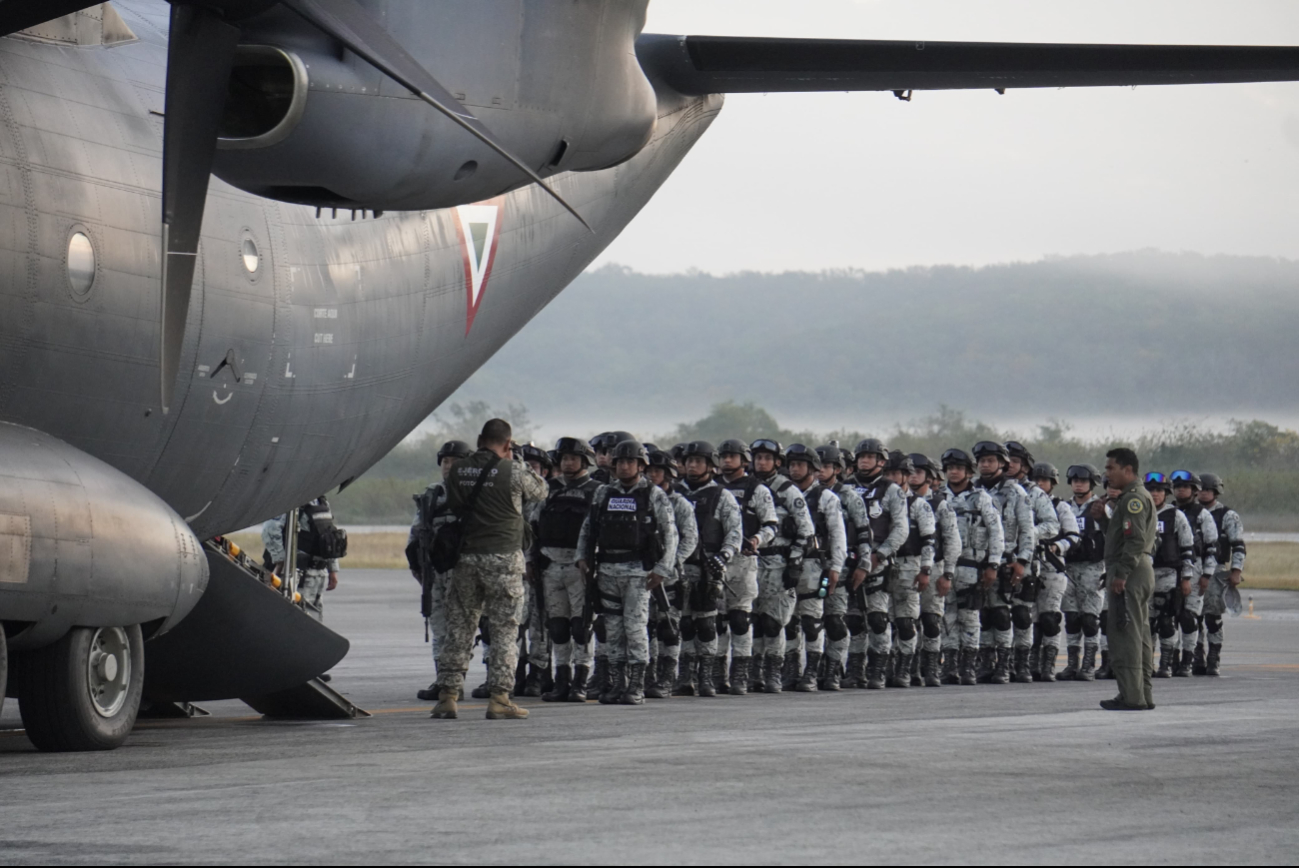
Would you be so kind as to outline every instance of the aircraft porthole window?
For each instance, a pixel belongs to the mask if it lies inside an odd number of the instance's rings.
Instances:
[[[474,175],[478,167],[478,162],[471,160],[463,164],[457,171],[454,176],[454,181],[466,180]]]
[[[75,300],[82,301],[88,299],[95,282],[97,268],[96,255],[88,232],[84,227],[74,226],[69,235],[66,265],[69,286]]]
[[[259,270],[260,262],[260,255],[255,241],[250,237],[245,236],[242,242],[240,252],[243,265],[250,276],[255,276]]]

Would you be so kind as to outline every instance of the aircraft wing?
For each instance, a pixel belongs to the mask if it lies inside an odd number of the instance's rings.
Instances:
[[[1018,43],[939,42],[645,35],[637,45],[642,64],[682,94],[842,91],[894,91],[1269,82],[1299,80],[1299,47],[1124,45]]]

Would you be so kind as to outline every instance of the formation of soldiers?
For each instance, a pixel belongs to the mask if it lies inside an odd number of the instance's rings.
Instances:
[[[978,442],[971,452],[950,448],[937,461],[921,453],[902,454],[869,437],[848,453],[833,442],[816,448],[767,440],[683,443],[664,450],[616,430],[590,440],[561,437],[552,451],[524,445],[521,456],[550,485],[547,498],[527,506],[526,589],[518,636],[494,637],[479,625],[485,658],[494,640],[519,643],[515,693],[549,701],[641,705],[650,697],[821,691],[1091,680],[1110,677],[1105,633],[1104,478],[1090,463],[1068,467],[1064,490],[1056,467],[1037,462],[1021,443]],[[1240,515],[1218,500],[1224,485],[1218,476],[1180,471],[1144,477],[1158,510],[1155,596],[1149,618],[1160,648],[1157,677],[1218,676],[1224,638],[1223,614],[1238,603],[1246,550]],[[448,577],[430,569],[424,551],[441,523],[455,520],[441,482],[419,495],[407,554],[423,593],[435,661],[447,631],[441,604]],[[443,471],[472,452],[468,444],[452,440],[438,454]],[[437,700],[436,682],[419,697]],[[1067,665],[1055,671],[1063,642]]]

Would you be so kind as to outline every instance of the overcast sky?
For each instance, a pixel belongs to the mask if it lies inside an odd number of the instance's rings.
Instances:
[[[856,268],[875,269],[944,263],[979,264],[1154,247],[1166,250],[1299,257],[1299,83],[1290,84],[1040,90],[923,92],[906,104],[886,93],[732,95],[715,124],[647,208],[595,264],[622,263],[647,272]],[[703,34],[937,40],[1266,44],[1299,45],[1299,3],[1189,0],[1052,2],[1045,0],[652,0],[647,31]]]

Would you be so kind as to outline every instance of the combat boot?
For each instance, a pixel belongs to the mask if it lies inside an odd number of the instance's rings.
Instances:
[[[438,701],[432,711],[431,716],[432,719],[458,719],[458,709],[456,697],[448,690],[443,689],[440,693]]]
[[[764,665],[765,655],[755,654],[749,658],[750,664],[748,672],[747,684],[752,686],[753,692],[762,692],[764,689]]]
[[[1110,656],[1108,650],[1100,651],[1101,662],[1095,673],[1096,680],[1112,680],[1114,678],[1110,664]]]
[[[471,698],[476,699],[486,699],[490,697],[491,691],[488,683],[486,681],[473,689],[471,693]]]
[[[1043,652],[1043,648],[1039,643],[1032,646],[1028,656],[1028,669],[1031,682],[1041,682],[1041,667]]]
[[[630,663],[627,667],[627,681],[626,688],[619,699],[619,703],[625,705],[644,705],[645,701],[644,687],[647,673],[647,663]]]
[[[576,703],[585,703],[588,696],[586,686],[589,675],[589,667],[582,665],[575,666],[572,682],[567,695],[565,701]]]
[[[541,697],[544,702],[567,702],[571,686],[572,670],[570,666],[562,665],[556,668],[553,689],[549,692],[543,693]]]
[[[1181,656],[1174,669],[1174,677],[1190,677],[1193,669],[1193,652],[1188,650],[1181,651]]]
[[[521,654],[516,667],[514,685],[510,694],[515,696],[524,695],[524,691],[527,680],[528,665],[525,659]]]
[[[542,696],[543,692],[542,688],[543,684],[542,674],[540,670],[533,666],[528,666],[528,671],[523,684],[522,691],[515,690],[520,695],[530,697],[538,697]]]
[[[1067,646],[1067,666],[1057,675],[1057,680],[1062,681],[1071,681],[1076,679],[1079,671],[1080,666],[1081,648],[1077,646]]]
[[[697,661],[698,672],[697,693],[699,697],[715,697],[718,691],[714,680],[715,668],[715,657],[708,655],[701,655]]]
[[[664,661],[671,662],[670,658],[660,657],[655,661],[647,666],[644,693],[645,698],[661,699],[667,697],[670,683],[669,679],[670,675]]]
[[[1157,670],[1153,673],[1153,677],[1158,678],[1172,678],[1172,659],[1176,652],[1171,648],[1167,646],[1163,646],[1160,650],[1160,658]]]
[[[652,692],[658,692],[658,668],[656,664],[657,658],[651,656],[649,664],[647,664],[646,673],[644,681],[644,693],[647,698],[651,698]],[[652,642],[649,647],[651,655],[654,653],[655,648]]]
[[[999,647],[995,649],[995,659],[994,670],[991,678],[990,683],[1000,685],[1008,684],[1010,680],[1011,656],[1011,648]]]
[[[952,648],[942,651],[942,683],[946,685],[961,685],[961,678],[959,665],[960,653],[958,649]]]
[[[923,674],[924,662],[927,659],[923,651],[912,655],[911,678],[910,683],[912,687],[924,686],[925,682]]]
[[[960,685],[965,686],[973,686],[978,684],[978,675],[977,668],[979,659],[982,654],[982,649],[962,648],[959,652]]]
[[[806,667],[794,687],[794,691],[809,693],[818,691],[818,681],[817,674],[822,653],[808,650],[807,655]]]
[[[1095,669],[1097,650],[1097,645],[1089,643],[1084,645],[1081,664],[1075,676],[1075,680],[1089,682],[1096,680]]]
[[[887,682],[889,687],[900,688],[909,688],[912,684],[912,662],[915,655],[898,652],[892,679]]]
[[[713,663],[713,681],[718,694],[728,694],[730,691],[730,683],[728,679],[727,668],[727,658],[725,654],[714,656]]]
[[[588,695],[598,697],[607,689],[609,667],[607,657],[597,655],[594,660],[594,667],[585,691]]]
[[[1222,645],[1210,643],[1208,648],[1208,652],[1205,665],[1206,667],[1205,675],[1211,677],[1220,677],[1220,658]]]
[[[428,688],[417,691],[417,698],[422,701],[436,701],[439,697],[440,689],[436,679]]]
[[[786,651],[784,656],[781,677],[782,690],[786,691],[795,689],[800,681],[800,674],[799,670],[801,654],[798,650]],[[809,668],[812,668],[809,662]]]
[[[1039,680],[1044,683],[1053,683],[1056,681],[1055,668],[1058,651],[1057,645],[1043,643],[1041,648]]]
[[[598,700],[599,704],[617,704],[626,690],[627,666],[626,662],[610,662],[608,666],[608,675],[605,688],[599,695]]]
[[[828,658],[822,658],[829,661],[827,662],[824,679],[819,682],[818,686],[821,691],[830,692],[840,692],[842,689],[842,682],[844,675],[844,668],[842,662]]]
[[[731,696],[745,696],[748,692],[749,677],[751,670],[751,658],[733,656],[731,661],[730,680],[728,691]]]
[[[1206,667],[1205,648],[1203,642],[1197,642],[1193,655],[1192,674],[1198,676],[1204,676],[1206,673]]]
[[[864,655],[850,652],[847,659],[846,670],[842,676],[841,685],[843,689],[851,689],[859,686],[859,680],[864,682]],[[859,672],[862,673],[859,678]]]
[[[1031,648],[1013,648],[1013,673],[1012,680],[1016,683],[1022,683],[1029,684],[1033,683],[1033,679],[1030,666],[1030,659]]]
[[[522,720],[528,718],[529,712],[513,703],[508,693],[504,691],[491,693],[486,712],[486,720]]]
[[[864,680],[866,689],[883,689],[886,683],[885,678],[885,667],[888,655],[871,650],[867,654],[866,670]]]
[[[992,646],[985,647],[981,646],[978,650],[977,663],[977,675],[978,683],[983,684],[992,683],[996,654],[995,650]]]
[[[766,655],[764,691],[769,694],[779,694],[783,692],[783,676],[784,660],[783,656],[773,655]]]
[[[938,687],[942,685],[943,679],[940,667],[940,651],[923,651],[920,656],[922,661],[921,665],[922,683],[924,687]]]
[[[684,654],[680,657],[678,678],[672,692],[672,696],[695,696],[697,691],[697,656]]]
[[[894,648],[886,655],[882,655],[882,661],[884,665],[883,673],[886,686],[892,686],[895,676],[895,670],[898,657],[898,651]]]

